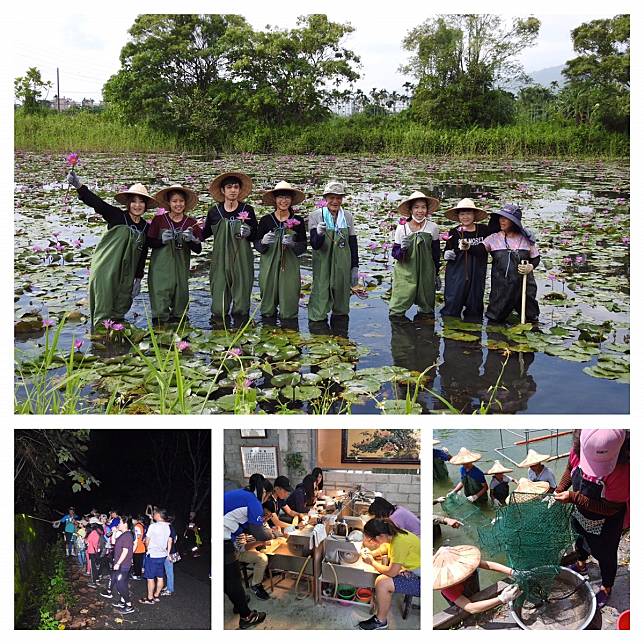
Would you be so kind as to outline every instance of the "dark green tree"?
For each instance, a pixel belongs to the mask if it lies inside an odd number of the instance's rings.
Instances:
[[[580,55],[566,63],[563,72],[568,81],[560,96],[560,102],[563,113],[576,122],[602,126],[612,130],[629,131],[630,107],[630,15],[618,15],[610,19],[595,20],[582,24],[571,32],[574,50]]]
[[[412,53],[410,60],[400,70],[414,76],[417,81],[410,109],[417,120],[439,126],[464,127],[473,125],[488,126],[510,122],[513,117],[514,108],[510,94],[494,88],[503,81],[525,78],[522,67],[515,57],[524,49],[534,44],[541,24],[537,18],[514,19],[510,27],[506,27],[502,16],[485,14],[442,15],[426,21],[409,32],[403,42],[404,48]]]
[[[42,80],[41,72],[35,67],[31,67],[26,71],[25,75],[14,79],[14,91],[16,99],[20,102],[25,112],[30,113],[36,112],[42,107],[41,102],[44,92],[52,88],[52,82]]]

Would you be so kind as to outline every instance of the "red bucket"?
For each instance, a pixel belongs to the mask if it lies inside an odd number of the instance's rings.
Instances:
[[[366,603],[370,603],[372,598],[373,593],[372,593],[371,589],[367,588],[359,588],[356,593],[356,598],[359,602]]]
[[[617,620],[616,624],[617,630],[630,630],[630,610],[626,610],[620,614]]]

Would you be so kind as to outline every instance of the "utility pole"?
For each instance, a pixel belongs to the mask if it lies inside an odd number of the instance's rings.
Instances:
[[[57,111],[60,112],[60,92],[59,73],[59,69],[57,66]]]

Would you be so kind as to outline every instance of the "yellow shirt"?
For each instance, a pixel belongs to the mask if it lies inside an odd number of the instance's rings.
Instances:
[[[409,533],[395,535],[390,544],[390,563],[396,563],[401,565],[404,569],[414,571],[419,574],[421,550],[420,540],[415,534],[408,532]]]

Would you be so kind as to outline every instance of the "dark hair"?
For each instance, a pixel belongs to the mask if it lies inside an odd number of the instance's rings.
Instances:
[[[168,512],[166,509],[162,508],[155,508],[152,514],[157,513],[161,516],[161,520],[165,522],[166,521],[167,521],[168,516]]]
[[[382,497],[376,497],[369,507],[368,512],[369,514],[382,519],[389,517],[395,510],[396,506],[390,503]]]
[[[314,476],[307,474],[302,481],[301,486],[304,490],[306,494],[306,498],[305,502],[307,506],[311,506],[315,504]]]
[[[244,489],[255,494],[261,502],[264,492],[272,492],[273,488],[273,484],[262,475],[263,474],[255,473],[249,478],[249,484]]]
[[[317,480],[318,476],[322,475],[322,479],[317,487],[318,490],[324,488],[324,480],[322,468],[316,467],[312,470],[311,475],[315,481]]]
[[[146,211],[149,206],[150,202],[149,198],[148,198],[143,195],[135,195],[129,194],[131,195],[127,195],[127,202],[128,208],[134,200],[136,198],[138,198],[144,201],[146,209]]]
[[[124,523],[128,526],[127,527],[130,532],[133,531],[134,523],[132,516],[128,514],[122,514],[119,518],[120,522]]]
[[[379,535],[384,534],[392,537],[401,534],[407,534],[408,532],[398,527],[389,519],[374,518],[368,521],[364,526],[363,533],[374,540]]]
[[[177,194],[181,195],[186,203],[188,200],[187,194],[184,190],[178,189],[173,189],[167,193],[167,202],[169,203],[173,195]]]
[[[282,190],[278,190],[273,193],[274,198],[285,196],[291,197],[291,199],[293,199],[295,195],[294,191],[288,190],[289,189],[286,189]]]
[[[581,429],[574,429],[572,436],[572,451],[576,456],[580,457],[580,447]]]
[[[221,183],[221,188],[223,188],[230,185],[237,185],[241,188],[242,183],[241,182],[241,181],[238,177],[234,176],[229,176],[225,178],[224,178]]]

